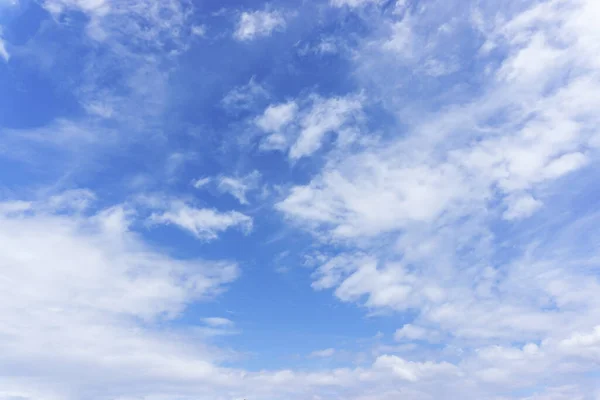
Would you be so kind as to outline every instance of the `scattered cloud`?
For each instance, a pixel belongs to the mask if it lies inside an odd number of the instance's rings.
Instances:
[[[275,31],[282,31],[286,26],[286,22],[282,13],[278,11],[264,11],[256,10],[258,11],[244,12],[240,15],[234,35],[237,40],[243,41],[247,41],[262,37],[269,36]]]

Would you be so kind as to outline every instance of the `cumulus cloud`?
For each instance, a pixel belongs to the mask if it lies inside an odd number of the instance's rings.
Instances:
[[[248,41],[257,38],[271,35],[273,31],[282,31],[286,26],[286,22],[282,13],[278,11],[259,11],[245,12],[242,13],[237,23],[237,27],[234,33],[234,37],[238,40],[243,41]]]

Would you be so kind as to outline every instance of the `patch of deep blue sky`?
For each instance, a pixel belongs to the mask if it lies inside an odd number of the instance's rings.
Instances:
[[[233,198],[210,191],[194,191],[189,182],[202,176],[244,175],[253,170],[261,171],[263,182],[276,185],[304,184],[321,169],[329,143],[314,155],[291,165],[284,153],[260,151],[250,120],[267,106],[316,93],[324,97],[348,95],[369,87],[369,77],[358,79],[344,50],[332,55],[298,51],[303,46],[312,46],[331,36],[351,47],[367,34],[379,29],[346,9],[328,8],[317,2],[271,2],[268,7],[294,13],[284,31],[249,42],[237,42],[232,35],[238,11],[263,9],[256,1],[194,1],[194,21],[207,26],[207,37],[190,40],[190,49],[161,67],[169,71],[165,95],[166,108],[139,127],[148,132],[134,132],[136,124],[90,121],[87,128],[117,130],[137,138],[116,149],[85,155],[89,160],[79,168],[76,149],[66,152],[39,144],[22,151],[26,154],[9,154],[0,161],[0,180],[11,193],[31,193],[46,186],[89,188],[98,194],[98,207],[126,201],[137,193],[130,182],[140,175],[152,178],[147,191],[191,198],[196,204],[225,211],[235,209],[254,217],[254,230],[247,236],[233,230],[223,233],[218,240],[206,243],[172,227],[152,227],[141,224],[135,226],[149,241],[181,257],[228,258],[239,261],[243,275],[215,302],[192,305],[174,326],[183,327],[197,324],[201,317],[220,316],[231,318],[243,334],[213,339],[251,355],[239,362],[249,369],[324,362],[297,358],[314,350],[330,347],[360,351],[360,339],[369,340],[381,331],[389,338],[395,329],[410,318],[410,313],[392,318],[372,317],[365,323],[367,310],[339,302],[328,291],[316,292],[311,289],[310,269],[304,266],[303,254],[314,249],[312,237],[290,228],[271,207],[276,198],[270,197],[264,205],[251,193],[251,205],[241,206]],[[87,120],[76,89],[86,83],[126,96],[120,61],[101,45],[91,46],[85,34],[86,19],[79,13],[66,13],[57,24],[35,1],[22,1],[20,6],[1,16],[6,40],[13,46],[11,63],[0,63],[0,128],[4,134],[44,127],[61,118],[76,121]],[[402,101],[414,103],[416,109],[442,108],[446,104],[477,93],[482,65],[475,62],[439,79],[431,80],[407,70],[376,71],[372,79],[399,76],[406,93]],[[365,131],[389,137],[401,134],[406,125],[393,119],[374,95],[366,106]],[[232,111],[221,104],[224,96],[233,89],[247,84],[252,78],[269,92],[269,97],[258,98],[246,109]],[[462,39],[448,47],[448,58],[469,59],[480,45],[478,35],[465,24]],[[19,57],[19,47],[27,42],[28,47],[52,54],[53,64],[44,65],[42,58]],[[435,18],[419,29],[430,29],[443,23],[444,9]],[[88,77],[90,60],[101,70],[101,80]],[[182,155],[183,161],[170,170],[166,166],[175,153]],[[151,47],[138,50],[159,54],[165,48]],[[391,12],[387,6],[366,12]],[[336,247],[320,249],[335,254]],[[260,365],[251,354],[261,354]]]

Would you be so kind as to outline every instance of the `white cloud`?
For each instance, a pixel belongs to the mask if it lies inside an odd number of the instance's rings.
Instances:
[[[516,194],[550,182],[585,165],[589,159],[582,150],[593,145],[595,117],[592,110],[600,101],[590,88],[600,85],[595,73],[590,72],[595,61],[584,57],[592,50],[578,46],[569,50],[559,46],[554,51],[560,51],[567,64],[584,64],[564,85],[549,93],[540,92],[540,82],[549,82],[561,65],[537,63],[539,80],[526,85],[513,82],[506,72],[515,68],[514,59],[531,48],[526,45],[535,42],[540,35],[578,37],[570,29],[580,30],[590,35],[599,33],[566,23],[537,27],[540,33],[532,35],[530,23],[523,26],[525,32],[517,31],[513,20],[498,28],[510,47],[515,39],[519,40],[493,78],[503,82],[500,86],[492,83],[482,97],[469,104],[428,115],[403,138],[377,146],[366,147],[363,151],[329,163],[322,173],[305,186],[296,186],[278,208],[299,220],[331,228],[330,232],[337,237],[371,236],[412,226],[415,222],[434,223],[442,215],[447,218],[469,215],[479,207],[485,207],[495,188],[500,189],[500,198],[517,198]],[[561,14],[552,9],[550,17],[565,21],[581,18],[582,9],[573,5],[571,13]],[[504,112],[510,107],[510,113],[500,127],[486,125],[493,116]],[[298,141],[292,154],[299,156],[314,141]],[[524,200],[519,204],[530,212],[540,203]],[[544,31],[555,28],[561,30],[569,26],[564,34]],[[592,44],[591,39],[579,43]],[[490,133],[482,137],[481,131]]]
[[[0,57],[1,57],[7,62],[9,61],[10,57],[10,55],[6,49],[6,46],[2,36],[2,31],[0,27]]]
[[[27,366],[27,372],[3,374],[0,397],[21,396],[27,399],[79,398],[92,378],[98,384],[116,389],[122,384],[124,371],[129,371],[127,379],[178,379],[187,374],[203,380],[215,371],[212,362],[214,355],[198,346],[183,346],[184,336],[158,329],[155,323],[172,319],[180,315],[188,303],[213,297],[239,275],[236,263],[179,260],[154,250],[129,228],[131,214],[118,206],[87,215],[79,214],[80,200],[67,204],[72,195],[67,193],[57,212],[54,203],[36,202],[25,211],[1,212],[0,288],[6,297],[0,306],[0,334],[2,338],[0,368],[7,371],[18,365]],[[24,374],[37,377],[20,384]]]
[[[522,195],[515,198],[507,198],[508,206],[507,210],[504,212],[503,217],[508,220],[512,220],[516,219],[525,218],[531,215],[540,208],[543,204],[528,194]]]
[[[569,337],[562,340],[558,343],[558,348],[562,351],[569,355],[576,355],[585,358],[589,358],[596,361],[600,360],[600,326],[596,326],[592,331],[583,333],[579,332],[575,332]]]
[[[237,199],[242,205],[248,204],[247,193],[257,189],[260,181],[260,174],[257,170],[243,177],[239,177],[239,178],[223,176],[218,179],[218,190],[224,193],[228,193]]]
[[[406,158],[397,156],[403,152],[398,148],[390,146],[386,149],[379,149],[348,157],[339,164],[332,163],[326,167],[322,174],[308,185],[295,187],[287,198],[277,205],[280,210],[303,221],[308,221],[333,227],[332,234],[339,237],[372,236],[406,227],[415,222],[432,222],[448,208],[470,199],[460,199],[460,195],[476,196],[484,194],[467,192],[465,178],[457,167],[450,164],[443,164],[433,167],[426,165],[410,164]]]
[[[67,9],[71,8],[75,9],[79,9],[84,12],[102,16],[109,12],[110,8],[109,2],[105,0],[45,0],[44,7],[51,13],[56,15],[62,13]]]
[[[252,218],[236,211],[220,212],[214,209],[198,208],[193,207],[181,201],[172,201],[163,211],[155,212],[150,216],[149,221],[154,224],[173,224],[193,234],[198,238],[204,240],[212,240],[217,238],[219,233],[231,228],[238,228],[248,233],[252,228]]]
[[[333,391],[351,400],[440,397],[452,390],[463,398],[489,398],[500,381],[530,381],[546,370],[560,371],[556,384],[568,379],[573,370],[572,363],[556,362],[559,354],[586,357],[597,347],[598,328],[569,334],[571,326],[563,323],[566,333],[541,345],[529,343],[520,348],[483,347],[457,365],[443,361],[421,361],[389,354],[380,355],[363,367],[304,372],[285,370],[251,372],[218,366],[228,358],[220,351],[201,343],[194,327],[188,331],[170,330],[166,324],[184,313],[187,304],[216,296],[240,274],[235,263],[223,261],[180,260],[158,252],[129,227],[134,214],[122,205],[89,213],[94,195],[88,191],[78,190],[59,194],[46,201],[13,201],[0,203],[0,288],[6,299],[0,304],[1,370],[14,371],[15,366],[27,366],[16,374],[5,374],[0,380],[0,398],[14,398],[54,400],[62,399],[141,398],[221,399],[250,397],[265,398],[284,396],[290,399],[325,398]],[[321,287],[331,287],[346,274],[353,272],[353,267],[345,268],[349,261],[371,258],[360,254],[354,254],[331,263],[322,272]],[[548,269],[524,261],[522,273],[542,273],[538,279],[516,274],[512,279],[523,283],[527,292],[536,292],[539,285],[551,287],[555,274],[547,275]],[[232,328],[233,322],[223,317],[208,317],[200,322],[220,331]],[[593,298],[598,286],[585,287],[575,281],[573,287],[584,288],[583,298]],[[558,304],[577,301],[570,286]],[[508,315],[490,313],[489,320],[502,324]],[[335,349],[326,349],[313,354],[320,357],[333,356]],[[346,285],[345,294],[352,296],[358,286]],[[376,273],[369,267],[364,275],[371,282]],[[576,390],[547,390],[551,392],[577,394]],[[503,326],[493,325],[489,329],[501,331]],[[390,285],[397,278],[390,275]]]
[[[385,40],[382,45],[383,49],[395,52],[396,53],[404,58],[409,58],[413,56],[414,47],[414,41],[416,40],[413,35],[413,29],[411,23],[411,18],[408,16],[395,23],[392,27],[392,34],[389,39]]]
[[[454,365],[447,363],[433,363],[429,362],[421,363],[408,361],[396,356],[385,355],[377,358],[373,366],[376,369],[390,370],[394,375],[403,380],[411,382],[415,382],[424,378],[440,374],[445,374],[453,376],[458,375],[458,370]]]
[[[225,95],[221,102],[221,103],[226,109],[234,111],[236,110],[253,109],[257,103],[269,97],[269,93],[261,84],[257,83],[254,77],[252,77],[247,84],[240,86],[234,88]]]
[[[205,25],[193,25],[191,29],[192,34],[199,37],[203,37],[206,35],[206,31],[207,29]]]
[[[316,99],[312,106],[311,110],[304,116],[300,122],[300,133],[298,138],[290,149],[290,158],[294,160],[312,154],[321,147],[324,135],[329,132],[334,132],[338,130],[346,123],[354,117],[357,118],[362,107],[361,99],[349,97],[351,98],[332,98],[324,100],[320,99]]]
[[[226,318],[218,317],[210,317],[208,318],[204,318],[202,321],[208,326],[216,328],[231,327],[235,324],[230,320]]]
[[[293,186],[277,207],[289,220],[310,231],[326,250],[335,245],[340,254],[319,258],[313,277],[314,290],[330,289],[338,300],[360,304],[375,314],[410,310],[415,316],[395,333],[398,341],[416,340],[414,355],[436,354],[438,363],[449,354],[460,359],[454,380],[461,388],[468,381],[474,384],[461,398],[492,398],[513,389],[539,390],[539,399],[547,393],[584,398],[595,386],[563,391],[556,389],[577,382],[587,382],[583,374],[597,369],[593,362],[597,356],[595,335],[600,306],[594,294],[600,286],[596,272],[599,263],[596,248],[585,244],[596,240],[598,215],[579,216],[579,208],[567,206],[575,191],[585,191],[581,180],[596,181],[590,166],[599,161],[597,152],[600,98],[600,82],[598,48],[600,30],[591,21],[600,11],[596,1],[550,1],[533,4],[529,10],[492,10],[483,17],[482,41],[490,42],[506,56],[477,54],[487,65],[478,76],[478,91],[456,89],[460,99],[444,95],[434,98],[435,105],[413,106],[419,89],[440,84],[435,74],[425,74],[422,66],[444,54],[439,47],[458,39],[451,29],[433,34],[429,28],[437,16],[430,7],[417,9],[407,18],[372,22],[381,27],[356,54],[358,78],[371,89],[369,98],[381,99],[402,124],[391,129],[379,142],[359,143],[351,150],[331,152],[324,167],[306,184]],[[380,360],[405,381],[418,382],[420,369],[387,357]],[[422,342],[444,342],[445,350],[436,351]],[[524,219],[536,212],[542,216],[543,225]],[[562,371],[558,380],[547,370]],[[526,343],[522,348],[511,347],[516,343]]]
[[[279,31],[285,29],[286,23],[284,16],[279,11],[254,11],[252,12],[243,12],[240,16],[234,36],[237,40],[246,41],[260,37],[270,36],[273,31]]]
[[[338,46],[334,38],[330,37],[326,38],[324,38],[315,46],[314,51],[315,51],[320,54],[334,54],[338,52]]]
[[[309,356],[309,357],[314,358],[327,358],[332,357],[335,353],[335,349],[333,348],[329,348],[327,349],[319,350],[312,352]]]
[[[291,101],[267,107],[262,115],[255,119],[256,124],[263,132],[271,134],[260,144],[262,148],[268,150],[274,149],[284,151],[289,150],[290,159],[295,160],[308,156],[320,149],[327,133],[336,133],[339,145],[345,145],[352,141],[355,135],[354,126],[362,117],[362,97],[349,95],[345,97],[322,98],[318,96],[313,96],[308,99]]]
[[[329,248],[341,251],[334,257],[318,256],[312,284],[315,290],[331,289],[338,300],[365,305],[372,314],[408,310],[413,318],[395,333],[396,340],[430,341],[439,336],[448,340],[444,349],[412,343],[360,363],[360,367],[305,372],[285,370],[251,372],[219,366],[229,354],[200,342],[196,333],[170,324],[193,302],[214,297],[240,273],[235,263],[182,260],[163,254],[144,241],[130,226],[133,209],[121,206],[90,212],[94,197],[89,191],[71,191],[41,201],[19,200],[0,203],[0,290],[5,296],[0,308],[0,371],[0,399],[208,399],[255,398],[379,400],[444,398],[479,399],[519,396],[531,399],[586,399],[597,392],[600,308],[597,246],[599,215],[577,216],[578,207],[561,207],[581,185],[569,175],[597,162],[598,110],[600,105],[598,1],[549,1],[513,16],[494,9],[492,18],[483,15],[485,43],[493,43],[507,59],[479,59],[489,64],[485,77],[469,70],[477,84],[477,97],[470,101],[471,91],[452,90],[432,103],[445,105],[429,112],[414,112],[419,93],[396,67],[381,74],[391,57],[405,65],[422,63],[427,80],[449,71],[436,63],[437,35],[422,35],[422,19],[431,25],[431,14],[410,16],[410,43],[403,43],[393,28],[399,21],[382,20],[383,37],[365,37],[370,56],[388,55],[369,59],[370,77],[386,80],[375,96],[404,124],[380,142],[354,142],[327,155],[324,169],[304,185],[293,187],[277,207],[289,218],[308,229]],[[345,113],[351,98],[296,99],[297,108],[287,121],[258,127],[268,132],[294,160],[318,151],[328,132],[338,133],[352,125],[364,102]],[[239,213],[197,208],[181,201],[157,203],[153,222],[176,224],[204,239],[214,239],[227,228],[251,228],[252,218]],[[110,41],[115,32],[102,14],[120,5],[116,2],[103,12],[101,1],[54,1],[47,4],[72,4],[93,16],[88,34],[97,41]],[[532,226],[521,220],[516,231],[510,221],[535,213],[543,213],[547,226]],[[237,177],[225,187],[242,202],[247,201],[244,183]],[[94,96],[86,103],[93,114],[113,118],[101,105]],[[215,316],[199,322],[210,327],[232,327],[229,320]],[[64,142],[93,130],[79,127],[62,131]],[[33,133],[42,141],[54,126]],[[425,90],[435,80],[416,83]],[[169,21],[162,32],[175,32]],[[153,44],[154,31],[143,38]],[[314,353],[334,354],[331,348]],[[354,60],[365,62],[358,51]],[[145,98],[142,89],[135,98]]]
[[[381,3],[381,0],[330,0],[330,4],[335,7],[340,7],[347,6],[351,8],[356,8],[363,7],[370,4],[377,4]]]
[[[397,330],[394,335],[395,340],[399,341],[406,340],[430,340],[436,338],[437,334],[436,332],[420,326],[411,324],[405,324],[403,327]]]
[[[193,188],[200,189],[202,188],[211,182],[213,180],[209,177],[203,177],[205,178],[200,178],[192,181]]]
[[[293,121],[296,115],[298,107],[294,101],[275,105],[271,105],[265,109],[264,113],[256,119],[256,125],[264,131],[273,133],[278,132]]]

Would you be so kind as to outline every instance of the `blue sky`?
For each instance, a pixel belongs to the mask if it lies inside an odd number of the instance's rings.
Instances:
[[[593,0],[325,0],[321,1],[71,0],[0,0],[0,294],[0,400],[336,400],[456,399],[599,400],[600,326],[600,190],[598,185],[600,81],[600,3]]]

